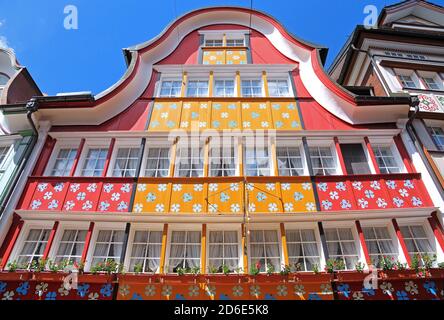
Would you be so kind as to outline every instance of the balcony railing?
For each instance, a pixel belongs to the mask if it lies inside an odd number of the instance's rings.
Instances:
[[[218,178],[141,178],[137,180],[129,178],[64,178],[38,177],[30,178],[18,209],[32,211],[77,213],[90,212],[113,213],[132,212],[139,215],[148,214],[202,214],[219,215],[268,214],[290,214],[315,212],[319,209],[323,212],[417,208],[433,207],[433,204],[421,180],[420,174],[396,174],[392,175],[347,176],[316,177],[313,183],[311,177],[240,177]],[[319,206],[315,201],[319,198]]]

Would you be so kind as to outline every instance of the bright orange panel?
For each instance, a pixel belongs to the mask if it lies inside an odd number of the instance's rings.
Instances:
[[[169,212],[169,203],[171,191],[171,184],[158,184],[138,182],[137,189],[133,210],[134,213],[156,213],[163,214]]]
[[[203,130],[209,128],[209,123],[210,103],[206,102],[183,102],[182,113],[180,124],[180,128],[186,130]]]
[[[246,50],[244,49],[240,50],[227,50],[226,53],[226,64],[231,65],[247,64],[247,57]]]
[[[208,185],[208,199],[209,203],[208,210],[210,214],[227,213],[239,214],[243,213],[243,184],[240,182],[236,182],[232,183],[212,183]]]
[[[307,212],[311,212],[316,211],[316,207],[314,194],[312,185],[309,181],[305,183],[282,183],[280,184],[283,202],[284,204],[284,212],[289,213]]]
[[[274,128],[278,130],[302,130],[301,122],[299,113],[295,101],[289,101],[285,102],[271,102],[271,107],[274,125]]]
[[[226,64],[225,55],[225,50],[208,50],[208,49],[203,51],[203,64],[206,65],[222,65]]]
[[[248,209],[250,213],[282,213],[283,211],[282,200],[281,202],[279,191],[279,183],[250,183],[246,186],[248,198]]]
[[[172,185],[172,192],[171,205],[170,209],[171,213],[192,213],[201,214],[206,212],[207,208],[205,198],[205,192],[206,184],[184,184],[178,183]]]
[[[232,102],[215,102],[212,104],[211,123],[211,128],[217,130],[240,129],[241,123],[241,116],[240,107],[239,103]]]
[[[271,115],[271,111],[268,106],[266,102],[257,103],[249,103],[243,102],[245,103],[241,103],[242,113],[242,125],[243,129],[260,130],[264,130],[273,129],[273,125]]]
[[[149,131],[168,131],[179,128],[180,113],[181,111],[181,102],[156,102],[154,105],[149,127]]]

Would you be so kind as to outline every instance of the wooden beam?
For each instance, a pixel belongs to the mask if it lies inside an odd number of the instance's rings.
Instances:
[[[409,155],[402,140],[401,135],[396,135],[398,136],[394,137],[394,141],[403,160],[403,162],[409,174],[410,173],[415,173],[417,172],[413,165],[413,164]]]
[[[365,137],[364,139],[367,150],[372,162],[375,169],[376,174],[381,174],[381,172],[372,146],[368,137]]]
[[[209,97],[213,97],[214,95],[214,72],[212,71],[210,72],[209,81]]]
[[[49,256],[50,251],[53,245],[55,236],[57,232],[59,226],[59,222],[57,220],[54,224],[49,236],[48,239],[42,258],[42,260],[47,260]]]
[[[181,97],[185,97],[186,95],[186,90],[187,86],[188,78],[187,72],[184,72],[182,76],[182,84],[181,93]]]
[[[338,137],[334,137],[335,146],[336,150],[339,160],[343,175],[347,175],[348,174],[347,170],[343,156]]]
[[[280,226],[281,233],[282,251],[283,249],[284,262],[285,266],[289,266],[289,259],[287,242],[286,231],[284,223],[281,223]]]
[[[240,73],[238,70],[236,73],[236,89],[237,95],[235,96],[239,97],[242,97],[241,84],[241,78]]]
[[[406,243],[396,219],[392,219],[392,223],[396,233],[398,240],[400,243],[402,250],[407,262],[410,267],[412,266],[412,260],[407,247]]]
[[[249,274],[248,258],[247,251],[248,250],[247,245],[247,232],[245,224],[242,224],[242,244],[243,262],[244,274]]]
[[[0,270],[2,270],[6,267],[11,254],[16,244],[18,238],[22,230],[24,225],[24,221],[20,219],[20,217],[16,215],[15,214],[14,219],[7,236],[5,239],[1,250],[3,254],[2,255],[0,263]]]
[[[102,177],[107,177],[108,172],[110,165],[112,155],[114,150],[116,138],[112,138],[110,144],[104,167],[102,174]]]
[[[442,227],[436,215],[432,215],[432,217],[428,218],[429,223],[437,240],[440,245],[441,248],[444,252],[444,235],[442,231]]]
[[[262,76],[262,80],[264,88],[264,93],[266,98],[267,96],[267,99],[270,95],[269,92],[268,83],[268,79],[266,71],[263,71]]]
[[[159,273],[162,274],[167,273],[166,271],[165,273],[166,254],[167,248],[168,228],[168,224],[165,224],[164,227],[162,237],[162,247],[161,251],[160,262]]]
[[[201,261],[201,274],[207,274],[206,257],[207,259],[207,225],[205,224],[202,225],[201,244],[202,248]]]
[[[367,265],[370,266],[373,264],[373,263],[370,256],[368,248],[366,243],[365,238],[361,225],[359,221],[357,221],[355,222],[359,237],[360,243],[363,250]]]
[[[94,231],[95,223],[93,222],[91,222],[85,239],[85,243],[81,259],[81,263],[85,264],[86,262],[87,257],[89,248],[91,243],[93,231]]]
[[[71,169],[70,174],[69,176],[72,177],[75,175],[80,159],[82,153],[85,145],[86,139],[82,138],[81,141],[77,151],[76,156],[74,160],[73,165]]]

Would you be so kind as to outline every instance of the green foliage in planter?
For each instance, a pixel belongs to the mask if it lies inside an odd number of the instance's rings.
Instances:
[[[42,272],[46,270],[46,266],[48,261],[45,259],[40,259],[37,261],[38,260],[33,260],[30,265],[30,267],[29,269],[34,272],[38,272],[36,273]]]
[[[260,271],[260,268],[257,268],[257,266],[252,266],[250,269],[250,275],[255,276],[259,275]]]
[[[220,268],[213,266],[209,266],[208,269],[209,274],[218,274],[220,269]]]
[[[363,273],[365,268],[365,264],[361,263],[363,262],[359,262],[355,264],[355,270],[359,273]]]
[[[21,268],[20,267],[20,266],[17,261],[13,261],[9,263],[8,262],[7,267],[8,269],[11,273],[16,271]]]
[[[396,263],[394,258],[392,256],[391,258],[389,257],[383,256],[381,262],[380,261],[381,267],[381,269],[385,271],[390,271],[395,269],[395,267]]]
[[[438,264],[438,268],[443,269],[444,269],[444,262],[442,262]]]
[[[274,274],[275,273],[275,269],[274,265],[270,264],[268,264],[267,267],[267,275],[269,275],[269,276]]]
[[[222,271],[224,275],[228,276],[231,272],[231,270],[229,266],[225,265],[222,266]]]
[[[143,265],[141,264],[136,264],[133,269],[134,273],[139,274],[143,272]]]
[[[313,271],[315,274],[319,274],[320,273],[320,269],[318,264],[314,264],[313,267]]]
[[[112,260],[108,260],[105,262],[101,262],[97,264],[91,268],[91,272],[92,274],[103,273],[111,274],[115,273],[119,273],[123,270],[122,267],[116,261]]]
[[[398,261],[396,261],[394,268],[394,270],[403,271],[405,271],[406,270],[408,266],[407,263],[402,263]]]
[[[341,271],[346,269],[346,267],[344,262],[342,259],[338,260],[334,259],[329,259],[326,264],[326,271],[329,273],[333,273],[336,271]]]
[[[291,272],[291,267],[288,265],[284,265],[286,266],[283,266],[280,272],[280,275],[283,276],[288,276]]]
[[[423,267],[425,270],[429,270],[432,269],[435,264],[436,260],[437,260],[437,256],[435,255],[429,255],[425,254],[423,255],[422,256],[423,263]]]
[[[69,266],[73,266],[73,263],[69,260],[65,260],[58,263],[53,262],[55,261],[49,260],[47,266],[48,264],[48,270],[55,273],[62,271],[63,271]]]

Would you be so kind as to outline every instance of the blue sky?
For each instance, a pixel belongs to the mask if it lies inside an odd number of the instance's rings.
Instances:
[[[196,0],[178,1],[175,9],[174,0],[145,1],[141,0],[38,0],[0,0],[0,45],[5,42],[15,50],[20,63],[27,67],[43,92],[53,95],[59,92],[90,91],[96,94],[104,90],[116,82],[125,72],[126,67],[121,49],[149,40],[159,33],[178,15],[204,6],[227,5],[249,6],[250,0]],[[253,0],[254,8],[267,12],[280,21],[289,31],[306,40],[326,46],[330,48],[327,66],[332,61],[357,24],[363,24],[365,17],[363,10],[366,5],[374,5],[381,9],[385,6],[397,2],[390,0],[340,0],[336,1],[318,0]],[[79,30],[66,30],[63,25],[65,17],[63,10],[68,5],[75,5],[78,9]],[[433,0],[439,4],[444,5],[444,0]]]

